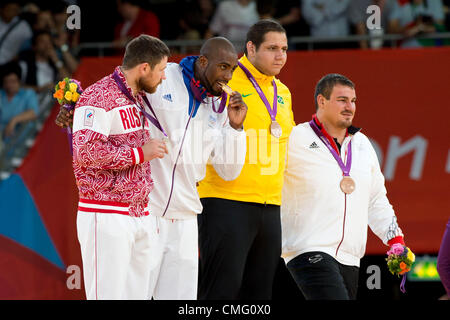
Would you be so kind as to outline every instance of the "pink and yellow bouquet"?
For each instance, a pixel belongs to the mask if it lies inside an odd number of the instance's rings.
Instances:
[[[415,260],[415,256],[413,252],[406,246],[399,243],[395,243],[397,244],[393,244],[389,251],[387,253],[388,257],[386,258],[389,271],[394,275],[400,276],[401,274],[403,277],[402,282],[400,287],[402,292],[405,292],[404,286],[406,279],[406,273],[411,270],[411,268]]]
[[[73,110],[83,90],[79,81],[67,77],[60,81],[56,84],[55,89],[53,96],[57,100],[60,105],[69,111]],[[68,138],[71,152],[72,154],[72,128],[68,126],[67,130]]]

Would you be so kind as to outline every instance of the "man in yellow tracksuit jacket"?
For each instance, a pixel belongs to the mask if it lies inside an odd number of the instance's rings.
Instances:
[[[241,93],[248,109],[244,126],[247,136],[247,150],[246,161],[239,177],[232,181],[225,181],[219,177],[212,166],[208,164],[206,177],[199,183],[198,190],[202,201],[203,211],[198,217],[200,261],[198,299],[271,299],[273,280],[281,253],[281,233],[280,214],[281,196],[288,138],[295,123],[293,117],[290,90],[275,77],[281,70],[286,61],[287,42],[286,33],[282,26],[271,20],[262,20],[251,27],[247,35],[245,54],[239,61],[240,65],[234,72],[232,80],[228,83],[231,88]],[[282,132],[278,139],[277,126]]]

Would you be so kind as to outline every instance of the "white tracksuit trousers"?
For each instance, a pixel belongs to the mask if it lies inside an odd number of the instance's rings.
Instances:
[[[149,297],[158,300],[197,300],[198,266],[198,236],[197,219],[196,215],[192,215],[193,218],[185,219],[169,219],[156,217],[157,239],[157,245],[156,254],[151,255],[154,260],[155,267],[151,270],[149,292]]]
[[[154,269],[154,247],[156,238],[155,217],[151,215],[140,217],[132,217],[127,215],[107,213],[78,212],[77,219],[77,228],[83,263],[83,272],[86,295],[87,299],[147,299],[150,279],[150,270]]]

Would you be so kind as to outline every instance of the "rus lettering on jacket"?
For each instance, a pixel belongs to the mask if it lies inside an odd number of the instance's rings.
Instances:
[[[129,129],[133,129],[141,126],[141,112],[138,111],[135,107],[131,106],[121,110],[118,110],[122,121],[123,127],[125,130]]]

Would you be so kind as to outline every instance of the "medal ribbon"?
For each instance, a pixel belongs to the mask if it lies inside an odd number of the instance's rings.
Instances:
[[[167,135],[157,118],[155,113],[148,99],[145,95],[143,96],[142,97],[145,102],[154,116],[150,115],[149,113],[145,111],[145,108],[141,106],[131,94],[126,87],[116,70],[114,72],[112,76],[119,88],[126,97],[133,103],[138,106],[138,107],[142,112],[147,119],[164,134],[165,138]]]
[[[216,111],[216,107],[214,103],[214,96],[211,95],[207,93],[205,88],[204,87],[201,91],[200,89],[200,85],[199,81],[196,81],[192,78],[190,82],[190,88],[196,100],[201,103],[206,103],[204,100],[203,96],[206,92],[206,96],[205,98],[209,96],[212,100],[211,99],[212,108],[215,113],[222,113],[224,110],[226,102],[228,96],[224,90],[221,95],[221,100],[219,106],[219,107]]]
[[[352,155],[351,140],[349,143],[347,148],[348,152],[348,156],[347,159],[346,164],[344,164],[341,158],[334,148],[332,146],[328,140],[323,134],[318,127],[314,120],[311,120],[309,123],[311,127],[318,137],[319,137],[329,150],[337,162],[342,171],[344,175],[345,176],[349,176],[350,168],[351,170]]]
[[[254,77],[248,69],[240,62],[238,62],[239,67],[242,69],[258,93],[261,99],[265,105],[267,109],[272,121],[277,121],[275,120],[277,113],[277,87],[275,81],[276,80],[272,80],[272,83],[274,90],[273,108],[272,109],[265,95]]]

